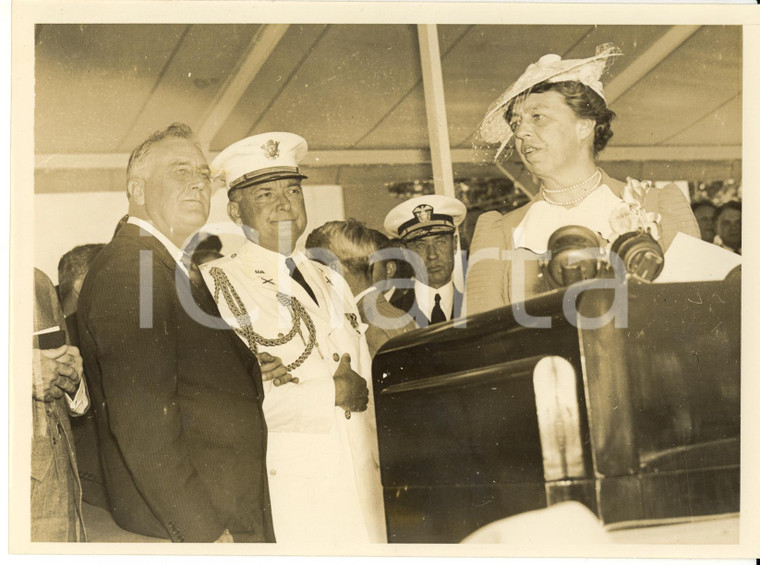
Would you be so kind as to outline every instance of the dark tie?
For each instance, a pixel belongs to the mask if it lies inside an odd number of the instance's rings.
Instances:
[[[190,282],[189,288],[192,297],[196,305],[205,313],[215,316],[219,316],[215,301],[207,287],[199,267],[192,259],[189,255],[185,254],[182,259],[182,263],[187,269]]]
[[[440,305],[441,298],[440,294],[436,293],[435,296],[435,304],[432,310],[431,317],[431,323],[433,324],[446,321],[446,317]]]
[[[193,261],[191,255],[184,253],[181,261],[184,267],[187,269],[189,278],[193,283],[202,287],[205,287],[205,283],[201,272],[197,264]]]
[[[318,306],[318,302],[315,295],[313,291],[306,281],[302,274],[291,257],[287,257],[285,261],[291,277],[294,281],[300,284],[309,295],[312,299]]]

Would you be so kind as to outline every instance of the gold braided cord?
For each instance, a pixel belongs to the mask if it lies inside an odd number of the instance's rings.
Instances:
[[[289,342],[297,333],[303,338],[300,327],[302,319],[306,326],[309,336],[303,353],[294,361],[286,366],[287,371],[292,371],[301,365],[312,352],[316,342],[316,331],[314,322],[298,300],[283,293],[277,292],[278,301],[290,311],[293,322],[293,326],[289,332],[281,337],[269,339],[255,332],[244,304],[234,287],[224,272],[219,267],[212,267],[209,272],[215,283],[214,301],[219,303],[219,293],[221,292],[230,311],[236,319],[239,327],[234,330],[246,340],[249,348],[254,354],[258,354],[258,345],[269,347],[283,345]]]

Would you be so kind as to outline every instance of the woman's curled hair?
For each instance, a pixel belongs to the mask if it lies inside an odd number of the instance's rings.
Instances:
[[[538,94],[549,91],[555,91],[563,95],[567,104],[580,119],[590,119],[595,121],[595,132],[593,146],[595,156],[605,148],[608,142],[614,136],[610,124],[617,114],[608,108],[604,99],[592,89],[581,82],[573,81],[550,82],[544,81],[534,86],[529,92]],[[507,108],[504,118],[510,123],[514,100]]]

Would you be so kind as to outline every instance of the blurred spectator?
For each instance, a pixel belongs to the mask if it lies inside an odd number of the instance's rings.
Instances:
[[[698,223],[702,240],[713,243],[716,234],[715,229],[714,222],[717,211],[717,207],[710,201],[694,202],[691,207]]]
[[[392,295],[395,288],[394,281],[399,280],[411,280],[413,273],[412,268],[408,261],[403,258],[408,254],[399,238],[391,239],[380,231],[368,228],[369,234],[373,241],[375,249],[379,252],[372,266],[372,283],[388,298]],[[386,249],[390,251],[381,251]]]
[[[224,256],[221,252],[222,246],[221,239],[216,235],[200,232],[192,238],[186,250],[191,253],[193,262],[198,265],[218,259]]]
[[[724,248],[741,255],[742,239],[742,212],[741,203],[734,201],[730,201],[719,208],[715,217],[715,228],[716,234],[714,242]]]
[[[77,346],[78,340],[76,334],[76,317],[72,318],[76,313],[79,294],[86,274],[92,261],[106,245],[105,244],[88,244],[77,246],[66,253],[59,259],[58,268],[59,295],[63,312],[67,319],[67,325],[72,343]]]
[[[390,259],[383,261],[385,266],[387,283],[381,283],[379,279],[375,280],[376,285],[384,292],[385,297],[389,300],[397,288],[412,288],[414,271],[410,260],[400,258],[396,259]],[[400,238],[386,238],[388,242],[387,247],[379,247],[382,249],[394,249],[393,256],[404,257],[411,253],[406,248]],[[371,231],[383,235],[382,233],[376,230]]]
[[[110,509],[100,460],[100,451],[93,411],[90,411],[82,417],[71,421],[71,425],[78,464],[78,469],[82,487],[82,498],[85,502],[102,508]],[[89,267],[106,244],[87,244],[75,247],[61,257],[58,266],[59,294],[71,343],[79,347],[79,340],[77,324],[77,310],[80,291]]]
[[[32,401],[31,498],[31,541],[48,542],[85,541],[81,502],[81,486],[78,478],[76,458],[71,437],[69,414],[76,415],[84,413],[89,406],[89,400],[82,374],[82,359],[77,348],[68,344],[63,313],[51,281],[42,271],[34,269],[34,299]]]
[[[307,237],[306,244],[308,256],[338,271],[346,280],[356,301],[359,312],[363,322],[368,325],[366,336],[370,354],[373,358],[379,348],[391,338],[417,327],[409,315],[391,305],[374,283],[385,280],[389,273],[393,274],[396,269],[392,261],[374,261],[373,255],[380,251],[383,240],[389,244],[386,237],[353,218],[346,221],[331,221],[316,229]],[[339,265],[335,265],[336,259]]]

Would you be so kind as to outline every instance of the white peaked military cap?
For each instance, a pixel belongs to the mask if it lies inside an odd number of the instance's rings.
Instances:
[[[455,198],[442,195],[426,195],[407,200],[392,209],[387,215],[384,222],[384,227],[387,233],[393,237],[398,237],[405,241],[409,241],[423,236],[447,233],[454,233],[465,217],[467,212],[466,206]]]
[[[543,82],[554,83],[568,81],[580,82],[590,88],[606,101],[601,80],[603,74],[613,59],[622,54],[619,48],[612,44],[608,43],[597,46],[595,55],[589,58],[563,60],[559,54],[546,54],[536,62],[528,66],[522,75],[497,99],[491,104],[478,130],[480,139],[489,143],[501,142],[503,147],[512,137],[512,130],[503,115],[511,102],[519,96],[528,94],[533,87]]]
[[[215,177],[224,176],[228,192],[266,182],[292,178],[305,179],[298,166],[306,154],[308,146],[306,140],[297,134],[282,132],[269,132],[248,137],[230,145],[215,157],[210,166]]]

